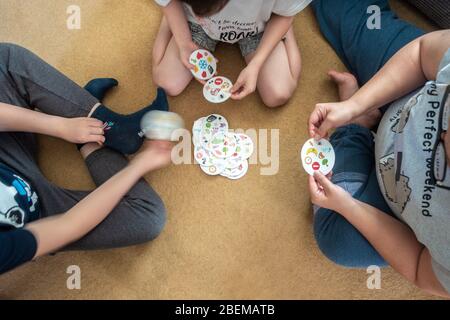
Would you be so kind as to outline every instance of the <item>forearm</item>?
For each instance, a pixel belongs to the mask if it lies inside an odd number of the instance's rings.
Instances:
[[[371,206],[357,200],[353,200],[344,205],[339,211],[342,215],[346,219],[361,232],[364,236],[390,265],[409,280],[414,283],[416,283],[417,267],[420,256],[424,246],[417,241],[416,237],[410,228],[405,224],[385,213]]]
[[[418,241],[412,230],[405,224],[385,213],[367,204],[356,200],[353,200],[344,205],[339,210],[346,219],[361,232],[361,234],[365,237],[387,262],[387,263],[408,280],[420,288],[432,294],[446,297],[450,297],[446,291],[435,276],[432,265],[432,258],[428,249]]]
[[[378,73],[366,84],[350,99],[358,106],[358,110],[354,110],[356,116],[370,110],[379,108],[409,93],[423,85],[427,79],[422,69],[420,51],[421,50],[420,39],[417,39],[406,46],[396,53]]]
[[[0,102],[0,132],[27,132],[36,133],[58,137],[60,136],[61,120],[62,118],[46,114],[21,107],[11,105]]]
[[[267,25],[260,43],[250,64],[256,65],[259,69],[262,66],[276,46],[282,39],[286,34],[293,23],[294,17],[286,17],[273,14]]]
[[[182,3],[177,0],[172,0],[167,6],[162,9],[170,28],[175,41],[179,47],[183,47],[187,43],[192,42],[192,37]]]
[[[39,220],[26,226],[26,228],[32,232],[36,238],[38,243],[38,249],[35,258],[55,251],[79,239],[92,230],[107,217],[125,195],[146,172],[148,168],[143,169],[142,166],[137,166],[129,165],[95,190],[66,213],[55,217]]]

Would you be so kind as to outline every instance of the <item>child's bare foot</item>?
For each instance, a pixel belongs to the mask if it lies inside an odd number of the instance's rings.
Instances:
[[[351,74],[347,72],[338,72],[334,70],[330,70],[328,73],[329,78],[334,81],[338,87],[339,93],[339,97],[342,102],[349,99],[358,91],[359,87],[358,83],[355,77]]]

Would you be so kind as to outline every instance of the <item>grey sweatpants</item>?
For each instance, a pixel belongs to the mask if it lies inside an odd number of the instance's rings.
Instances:
[[[15,45],[0,43],[0,102],[31,109],[37,108],[44,113],[64,117],[86,117],[91,109],[98,101],[82,88],[28,50]],[[114,248],[143,243],[154,239],[161,231],[166,221],[165,208],[161,199],[145,180],[141,179],[127,194],[105,220],[82,239],[67,247],[66,250],[84,250]],[[0,132],[0,161],[13,169],[31,184],[39,198],[42,218],[52,216],[66,212],[86,196],[90,192],[68,190],[59,187],[47,180],[40,170],[36,161],[37,147],[36,134]],[[106,147],[89,155],[86,160],[87,167],[96,185],[99,186],[127,165],[127,159],[121,154]]]

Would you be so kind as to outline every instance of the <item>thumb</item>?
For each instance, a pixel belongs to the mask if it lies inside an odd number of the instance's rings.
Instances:
[[[332,129],[332,126],[329,120],[327,119],[325,119],[322,123],[317,130],[317,135],[320,136],[320,138],[325,138],[330,130]],[[317,136],[315,137],[318,138]]]
[[[233,94],[236,93],[240,89],[242,85],[242,81],[239,79],[238,79],[231,89],[231,93]]]
[[[183,60],[183,63],[187,69],[192,70],[193,70],[195,66],[192,64],[191,64],[189,60]]]
[[[318,171],[317,170],[314,174],[314,178],[325,191],[326,192],[330,191],[331,189],[334,185],[327,177],[320,172]]]

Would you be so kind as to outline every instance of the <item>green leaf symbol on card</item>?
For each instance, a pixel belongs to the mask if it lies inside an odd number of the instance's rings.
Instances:
[[[218,138],[214,138],[212,142],[214,144],[218,144],[222,143],[222,140]]]
[[[211,123],[206,123],[206,127],[209,128],[211,127]]]
[[[329,163],[328,159],[323,159],[322,161],[322,165],[327,166],[328,166],[328,161]]]

